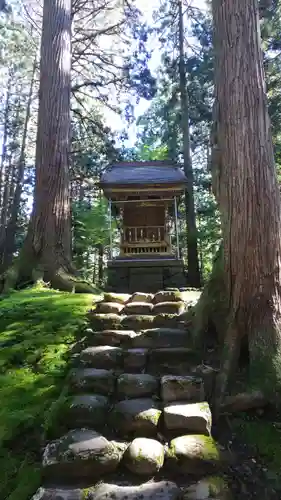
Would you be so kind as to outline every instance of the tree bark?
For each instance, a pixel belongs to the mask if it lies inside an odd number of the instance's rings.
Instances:
[[[280,195],[274,162],[271,132],[267,106],[260,37],[257,0],[212,0],[213,12],[215,56],[215,97],[218,109],[216,128],[216,165],[212,164],[214,188],[221,214],[223,242],[221,261],[223,272],[220,291],[225,294],[224,311],[226,330],[225,334],[222,367],[218,380],[216,399],[218,408],[225,392],[232,373],[236,369],[242,339],[248,339],[250,363],[249,371],[251,387],[261,388],[269,399],[276,399],[281,383],[281,301],[280,292],[281,270],[281,244]],[[220,304],[216,302],[215,309],[220,310]],[[209,297],[209,301],[216,301],[216,297]]]
[[[186,225],[187,233],[187,252],[188,274],[188,284],[193,287],[201,287],[201,280],[199,264],[198,251],[196,219],[194,199],[194,180],[190,150],[189,112],[189,102],[187,88],[187,83],[184,54],[184,38],[183,21],[182,0],[178,0],[179,38],[179,65],[180,87],[181,113],[182,125],[183,147],[184,170],[187,180],[187,184],[185,192]]]
[[[33,208],[27,236],[23,246],[19,261],[18,276],[18,283],[28,283],[40,278],[50,282],[52,286],[66,290],[76,290],[77,284],[74,275],[75,271],[71,263],[71,236],[70,213],[69,180],[70,115],[70,100],[71,40],[71,0],[44,0],[43,23],[41,46],[40,77],[38,123],[36,151],[36,173]]]
[[[22,135],[22,140],[19,158],[17,165],[14,193],[12,199],[12,203],[10,211],[10,217],[5,232],[5,237],[4,241],[0,241],[0,254],[2,257],[1,273],[3,272],[11,265],[16,245],[15,241],[18,227],[18,218],[20,209],[20,205],[23,185],[25,165],[26,147],[28,128],[31,112],[31,106],[33,95],[34,82],[37,63],[37,58],[35,57],[33,65],[29,91],[27,99],[26,111]]]

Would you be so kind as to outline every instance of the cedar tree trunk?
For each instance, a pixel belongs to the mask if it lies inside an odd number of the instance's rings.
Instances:
[[[42,37],[41,44],[40,77],[38,123],[36,154],[36,178],[34,196],[34,203],[28,232],[19,261],[18,283],[29,283],[41,277],[57,288],[68,290],[76,289],[77,281],[71,276],[74,272],[71,262],[71,237],[70,214],[69,177],[70,123],[70,90],[71,50],[71,0],[44,0]]]
[[[212,0],[215,49],[215,95],[217,111],[216,118],[215,162],[212,166],[213,188],[220,208],[223,240],[221,251],[213,270],[213,274],[199,302],[197,311],[205,316],[200,326],[202,332],[210,320],[215,323],[221,335],[225,326],[222,365],[217,388],[217,405],[221,402],[231,375],[237,364],[242,339],[248,341],[250,364],[249,368],[250,384],[262,389],[269,398],[275,399],[281,384],[281,303],[280,298],[281,242],[280,198],[274,161],[270,123],[268,114],[261,47],[257,0]]]
[[[196,218],[194,198],[194,180],[190,150],[189,112],[189,103],[187,87],[186,69],[185,65],[184,48],[183,12],[182,9],[182,0],[178,0],[179,36],[179,65],[180,87],[181,111],[183,147],[184,170],[187,180],[185,195],[186,226],[187,232],[187,252],[188,274],[188,284],[193,287],[201,287],[201,282],[198,252]]]

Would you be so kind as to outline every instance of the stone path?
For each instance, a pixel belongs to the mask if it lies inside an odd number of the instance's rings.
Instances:
[[[208,401],[212,388],[214,373],[212,368],[201,365],[197,355],[192,349],[189,333],[184,327],[183,314],[187,306],[181,299],[181,293],[174,291],[164,291],[154,295],[139,293],[128,295],[105,294],[104,300],[89,312],[89,327],[75,355],[75,368],[69,378],[69,395],[60,428],[65,433],[48,443],[43,453],[42,470],[43,485],[34,496],[32,500],[147,500],[151,499],[166,500],[187,499],[192,500],[229,499],[229,492],[222,476],[226,462],[223,453],[211,436],[212,417]]]

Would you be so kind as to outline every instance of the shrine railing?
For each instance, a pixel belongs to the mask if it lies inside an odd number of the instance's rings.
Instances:
[[[121,244],[148,243],[156,243],[163,242],[167,234],[167,230],[165,226],[145,226],[143,227],[140,226],[136,227],[124,227],[121,236]]]

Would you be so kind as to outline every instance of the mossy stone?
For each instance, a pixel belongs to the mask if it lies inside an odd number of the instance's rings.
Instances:
[[[101,303],[97,303],[95,310],[97,314],[107,314],[111,313],[116,314],[120,314],[124,308],[124,305],[119,303],[120,302],[99,302]]]
[[[174,314],[179,315],[183,313],[185,309],[185,305],[184,302],[180,301],[175,301],[171,302],[160,302],[155,304],[153,308],[153,312],[155,315],[162,314]]]
[[[183,435],[172,440],[167,451],[167,457],[172,467],[176,469],[179,473],[198,475],[209,473],[211,472],[220,466],[222,462],[220,451],[215,441],[211,436],[197,435]]]
[[[176,402],[166,406],[164,409],[164,421],[165,425],[168,430],[184,430],[190,432],[203,434],[209,436],[211,432],[212,420],[212,416],[209,404],[205,402],[201,403],[195,403],[191,404],[182,402]]]
[[[115,387],[115,383],[116,377],[113,371],[109,370],[102,369],[88,368],[76,370],[71,374],[70,381],[70,385],[71,391],[76,392],[86,392],[91,391],[98,394],[107,395],[113,393]]]
[[[66,413],[68,428],[71,424],[78,426],[84,426],[92,428],[99,427],[105,424],[109,406],[109,402],[107,397],[101,395],[95,394],[81,394],[74,397],[70,399],[68,408]]]
[[[124,316],[120,324],[120,328],[132,330],[136,331],[136,332],[147,329],[152,327],[154,320],[154,316],[150,315],[131,315],[127,316]]]
[[[108,346],[95,346],[93,347],[89,347],[83,350],[80,354],[80,360],[83,365],[95,368],[108,369],[114,368],[118,368],[122,363],[122,356],[123,352],[120,347]]]
[[[148,374],[128,374],[124,373],[118,378],[117,383],[117,394],[119,398],[134,398],[146,396],[158,395],[158,379]]]
[[[104,296],[104,301],[107,302],[117,302],[124,305],[130,297],[130,295],[128,294],[123,294],[113,293],[109,292],[111,293],[105,293]]]
[[[142,438],[135,438],[132,442],[127,449],[124,457],[124,461],[127,468],[132,472],[139,475],[151,475],[157,473],[162,467],[164,463],[164,446],[160,443],[154,439]]]
[[[90,494],[87,500],[149,500],[155,499],[160,500],[178,500],[181,494],[181,490],[176,484],[169,481],[147,481],[142,484],[138,485],[125,486],[121,479],[120,484],[112,483],[109,484],[105,483],[98,484],[92,494]]]
[[[175,291],[169,290],[171,291],[167,290],[165,291],[161,291],[155,294],[153,299],[153,303],[156,304],[162,302],[173,302],[180,301],[182,300],[182,296],[180,291],[176,290]]]
[[[61,438],[48,444],[44,451],[43,460],[43,473],[47,478],[68,480],[73,478],[80,479],[87,479],[100,478],[103,474],[114,471],[122,458],[123,454],[119,447],[113,442],[107,440],[105,437],[93,430],[85,429],[76,429],[69,432]]]
[[[231,492],[226,482],[222,477],[218,476],[211,476],[205,478],[194,484],[185,489],[183,493],[183,500],[212,500],[210,499],[219,500],[231,500],[232,496]]]
[[[153,305],[152,303],[144,302],[133,302],[126,304],[126,305],[123,310],[123,314],[130,315],[148,315],[152,314]]]
[[[120,315],[112,313],[104,314],[98,314],[94,311],[90,311],[88,314],[88,318],[91,326],[95,331],[100,331],[110,329],[119,329],[123,317]]]
[[[131,434],[143,435],[143,433],[150,436],[156,434],[159,419],[162,412],[159,408],[157,403],[151,399],[145,398],[140,398],[138,399],[133,399],[121,401],[115,405],[110,415],[110,423],[115,430],[121,432],[124,437]]]

